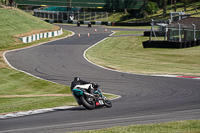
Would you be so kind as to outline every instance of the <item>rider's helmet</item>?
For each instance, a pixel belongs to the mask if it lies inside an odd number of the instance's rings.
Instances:
[[[82,80],[78,77],[76,77],[75,76],[74,81],[78,82],[76,81]]]
[[[93,89],[96,90],[98,89],[99,85],[95,83],[93,83],[92,86]]]

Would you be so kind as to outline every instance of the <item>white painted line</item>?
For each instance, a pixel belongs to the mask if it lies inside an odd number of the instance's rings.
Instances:
[[[109,100],[113,100],[120,99],[122,96],[110,93],[104,93],[103,91],[103,94],[114,95],[118,96],[117,97],[112,99]]]
[[[34,114],[38,114],[42,113],[51,112],[58,110],[61,110],[68,109],[76,107],[77,106],[63,106],[61,107],[50,108],[42,109],[32,110],[24,112],[11,113],[3,115],[0,115],[0,119],[4,119],[16,117],[25,116]]]

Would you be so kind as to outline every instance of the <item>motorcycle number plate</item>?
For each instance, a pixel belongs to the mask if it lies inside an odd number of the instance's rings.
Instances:
[[[104,104],[103,100],[99,100],[99,104],[101,105],[105,105]]]

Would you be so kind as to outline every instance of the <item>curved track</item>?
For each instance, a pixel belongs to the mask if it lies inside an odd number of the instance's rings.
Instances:
[[[94,27],[91,28],[61,25],[61,27],[81,34],[81,37],[78,37],[77,34],[71,37],[48,43],[27,49],[10,52],[5,55],[10,64],[16,68],[27,72],[39,77],[62,84],[69,85],[75,76],[79,76],[85,80],[93,81],[102,85],[102,91],[110,93],[114,93],[122,96],[122,98],[112,101],[114,107],[110,108],[103,108],[90,111],[86,110],[82,107],[76,107],[64,110],[58,110],[54,112],[10,119],[0,120],[0,133],[19,132],[21,133],[26,132],[48,132],[48,133],[73,131],[91,129],[96,129],[122,125],[141,124],[166,122],[178,120],[200,119],[200,84],[199,80],[190,79],[174,78],[148,76],[131,74],[111,71],[100,68],[86,61],[83,56],[83,52],[90,46],[107,37],[112,33],[110,28],[107,33],[100,27],[96,27],[98,32],[94,32]],[[89,31],[91,37],[86,37]]]

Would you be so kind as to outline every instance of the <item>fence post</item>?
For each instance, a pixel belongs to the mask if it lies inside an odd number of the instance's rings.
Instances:
[[[196,25],[192,23],[192,24],[194,27],[194,41],[196,41],[196,37],[195,33]]]
[[[177,23],[179,28],[179,42],[181,42],[180,31],[180,25],[181,24]]]

